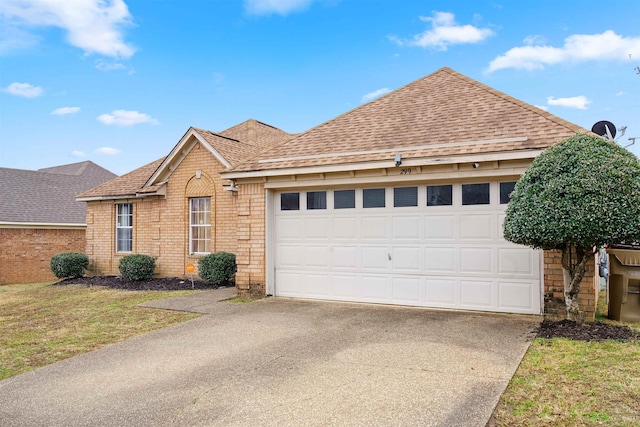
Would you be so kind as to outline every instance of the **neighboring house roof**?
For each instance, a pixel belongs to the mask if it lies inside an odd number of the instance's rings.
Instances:
[[[106,196],[135,197],[144,184],[162,162],[165,158],[161,158],[128,173],[120,176],[88,190],[78,195],[78,199],[100,196]]]
[[[0,224],[4,225],[37,224],[86,224],[86,204],[75,200],[76,195],[117,176],[116,175],[90,161],[85,161],[77,163],[41,169],[37,171],[7,168],[0,168]]]
[[[228,168],[255,156],[260,152],[286,140],[294,136],[277,128],[255,120],[250,119],[219,133],[193,127],[190,127],[184,135],[168,155],[122,176],[91,189],[77,196],[77,200],[85,201],[108,198],[126,198],[162,194],[166,180],[197,142],[202,143],[222,165]]]
[[[576,133],[589,132],[582,128],[467,77],[448,68],[444,68],[302,133],[261,154],[259,158],[242,163],[223,175],[227,178],[243,176],[240,172],[303,168],[313,166],[332,166],[364,162],[393,161],[395,153],[401,153],[403,159],[466,155],[542,149]]]

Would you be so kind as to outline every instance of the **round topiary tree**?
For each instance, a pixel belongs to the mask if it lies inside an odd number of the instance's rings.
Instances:
[[[507,209],[504,224],[504,238],[512,242],[540,249],[561,251],[564,274],[564,292],[568,319],[581,322],[582,318],[578,303],[580,284],[585,272],[586,263],[593,255],[594,249],[605,244],[628,243],[640,241],[640,162],[632,153],[613,142],[596,136],[578,134],[552,146],[535,159],[523,176],[516,184]]]

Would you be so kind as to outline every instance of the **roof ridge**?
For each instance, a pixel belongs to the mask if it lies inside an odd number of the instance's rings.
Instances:
[[[243,142],[234,138],[228,137],[212,131],[192,126],[191,128],[198,132],[205,132],[215,136],[234,141],[239,142]]]
[[[437,71],[443,71],[448,73],[453,77],[457,78],[471,84],[475,85],[504,100],[541,116],[548,120],[549,120],[572,131],[583,130],[588,132],[588,130],[583,128],[557,116],[514,97],[467,76],[447,67],[444,67]]]
[[[397,88],[392,91],[372,100],[351,109],[347,111],[308,129],[302,132],[292,135],[292,137],[282,142],[269,147],[257,153],[257,156],[250,159],[246,159],[233,167],[234,169],[255,159],[255,158],[269,150],[274,150],[290,142],[295,139],[299,138],[316,129],[333,122],[361,108],[381,102],[380,100],[384,99],[397,92],[407,87],[415,84],[441,71],[447,70],[454,71],[447,67],[443,67],[416,80],[412,81]]]

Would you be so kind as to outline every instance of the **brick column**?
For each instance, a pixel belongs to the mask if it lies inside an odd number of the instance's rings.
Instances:
[[[555,320],[560,320],[566,318],[566,308],[564,300],[564,290],[563,273],[561,251],[557,250],[548,250],[544,252],[544,293],[545,317]],[[580,286],[580,292],[578,298],[580,309],[585,315],[585,322],[591,322],[595,321],[595,315],[598,297],[599,287],[595,273],[595,256],[587,262],[586,271]]]
[[[238,270],[236,274],[236,286],[240,297],[265,297],[265,235],[266,231],[265,224],[265,192],[264,185],[260,183],[238,184],[237,207],[238,216],[237,221],[237,250],[236,257]]]

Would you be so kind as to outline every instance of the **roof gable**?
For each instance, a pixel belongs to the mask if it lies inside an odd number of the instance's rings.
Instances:
[[[125,198],[157,194],[174,171],[198,142],[203,145],[224,167],[228,168],[256,155],[261,151],[285,140],[293,136],[275,127],[250,119],[220,133],[216,133],[191,126],[167,156],[139,168],[122,176],[83,193],[78,196],[78,200],[85,201],[103,199]]]
[[[496,90],[447,68],[443,68],[433,73],[317,126],[261,154],[259,158],[238,165],[233,172],[269,170],[326,165],[341,165],[358,162],[392,160],[395,153],[401,152],[404,158],[420,158],[466,154],[538,149],[547,147],[571,135],[587,130]]]

